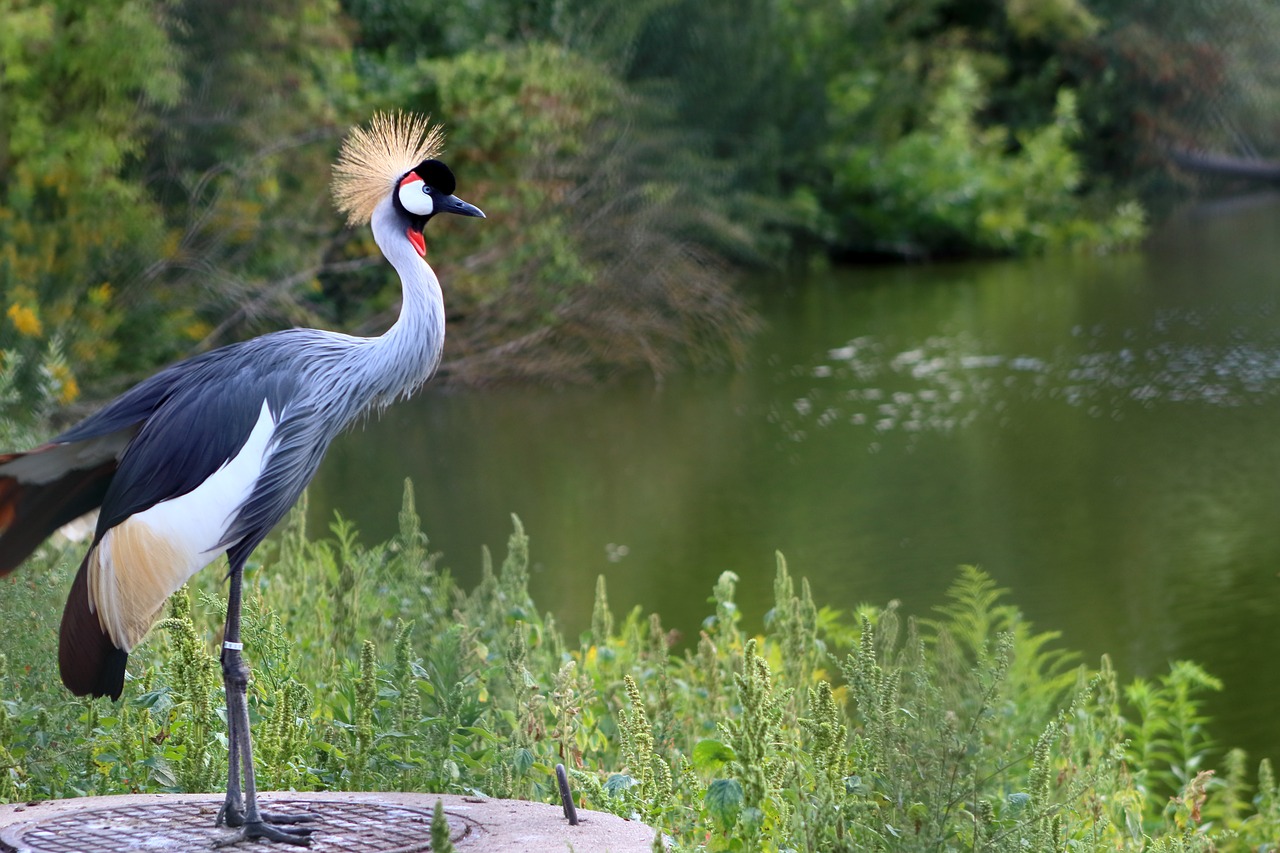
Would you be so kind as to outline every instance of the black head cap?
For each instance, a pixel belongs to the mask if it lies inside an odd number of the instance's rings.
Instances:
[[[439,160],[435,159],[426,159],[412,170],[424,181],[427,186],[445,195],[452,195],[456,188],[456,178],[448,166]]]

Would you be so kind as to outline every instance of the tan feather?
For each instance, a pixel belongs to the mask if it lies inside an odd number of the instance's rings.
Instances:
[[[155,532],[135,515],[111,529],[91,552],[87,561],[89,607],[96,613],[101,627],[117,648],[130,652],[141,641],[157,618],[165,602],[190,576],[186,570],[190,555],[181,552],[180,547]]]
[[[440,156],[443,147],[444,133],[442,125],[432,125],[428,117],[407,113],[376,113],[367,129],[360,127],[354,128],[345,141],[334,169],[333,192],[336,205],[352,226],[367,224],[374,209],[393,189],[402,176],[426,159]]]

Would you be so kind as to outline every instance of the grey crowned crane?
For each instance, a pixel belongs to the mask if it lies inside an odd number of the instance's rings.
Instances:
[[[353,226],[369,222],[378,247],[402,278],[403,298],[399,319],[380,337],[366,338],[313,329],[288,329],[204,353],[160,371],[47,443],[27,452],[0,455],[0,576],[10,572],[59,526],[100,507],[92,542],[72,584],[60,626],[59,663],[63,684],[76,695],[121,696],[128,656],[156,620],[166,600],[195,573],[225,553],[229,564],[229,595],[221,660],[227,704],[229,763],[227,794],[217,822],[240,828],[239,836],[306,845],[312,829],[293,826],[301,817],[260,813],[256,798],[241,638],[241,587],[245,560],[300,497],[334,437],[363,413],[412,394],[435,372],[442,354],[445,321],[440,281],[426,260],[423,226],[439,212],[484,217],[478,208],[457,198],[453,172],[438,159],[443,132],[418,116],[381,114],[346,138],[332,184],[337,205]]]

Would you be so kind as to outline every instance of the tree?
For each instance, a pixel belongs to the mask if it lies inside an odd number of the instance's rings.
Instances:
[[[132,0],[109,0],[87,5],[69,0],[0,0],[0,207],[0,287],[6,316],[0,332],[7,368],[19,366],[16,378],[30,406],[42,389],[64,404],[77,396],[78,382],[61,357],[62,352],[92,379],[133,361],[116,334],[127,313],[155,318],[153,296],[143,286],[154,258],[165,255],[167,235],[161,211],[134,176],[156,109],[176,103],[182,86],[174,71],[175,51],[163,24],[163,5]]]

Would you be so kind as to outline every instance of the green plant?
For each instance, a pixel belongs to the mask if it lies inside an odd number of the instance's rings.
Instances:
[[[442,800],[437,800],[434,810],[431,824],[430,839],[430,849],[435,853],[453,853],[455,849],[452,843],[448,823],[445,814]]]
[[[1222,684],[1193,662],[1177,661],[1172,664],[1169,673],[1153,681],[1138,678],[1125,689],[1126,698],[1134,710],[1134,719],[1128,723],[1129,751],[1136,766],[1145,768],[1145,777],[1140,781],[1158,794],[1173,795],[1192,783],[1201,772],[1213,745],[1207,730],[1209,721],[1200,706],[1197,696],[1207,690],[1221,690]]]
[[[840,120],[849,123],[854,142],[833,141],[827,152],[834,178],[832,202],[847,232],[867,248],[910,256],[975,250],[991,253],[1024,253],[1058,249],[1087,248],[1095,251],[1132,244],[1143,235],[1143,214],[1136,205],[1126,204],[1099,216],[1075,196],[1082,184],[1082,167],[1072,145],[1080,134],[1074,93],[1059,90],[1051,122],[1016,132],[999,125],[979,125],[978,116],[986,105],[986,87],[971,58],[961,53],[947,58],[949,64],[933,90],[920,123],[887,145],[868,145],[857,129],[859,114],[870,106],[873,96],[844,93],[836,103],[848,103],[850,112]],[[874,85],[869,79],[849,78],[832,84],[852,87]]]
[[[820,607],[779,559],[773,611],[761,636],[745,636],[732,573],[721,574],[709,603],[714,617],[694,648],[673,650],[660,621],[635,611],[614,622],[603,582],[598,585],[593,626],[574,647],[534,607],[528,591],[530,543],[517,521],[500,572],[485,555],[486,578],[466,596],[431,555],[406,489],[400,532],[387,543],[366,547],[348,524],[315,541],[296,512],[248,573],[244,619],[259,772],[266,786],[312,789],[417,790],[557,801],[553,765],[567,764],[581,806],[642,818],[662,831],[679,851],[816,851],[1266,850],[1280,831],[1280,793],[1270,761],[1262,761],[1251,787],[1244,754],[1214,751],[1200,697],[1216,683],[1193,663],[1175,662],[1167,676],[1123,686],[1106,657],[1094,672],[1079,665],[1050,632],[1035,632],[988,575],[962,568],[945,603],[928,619],[905,618],[896,604],[844,614]],[[4,800],[144,791],[215,789],[222,784],[221,702],[214,640],[225,607],[217,571],[196,577],[194,594],[178,594],[159,630],[132,656],[124,700],[67,701],[57,684],[50,642],[72,552],[46,547],[0,586],[0,795]],[[355,589],[378,589],[345,610],[351,633],[335,636],[328,622],[337,555],[362,568]]]

